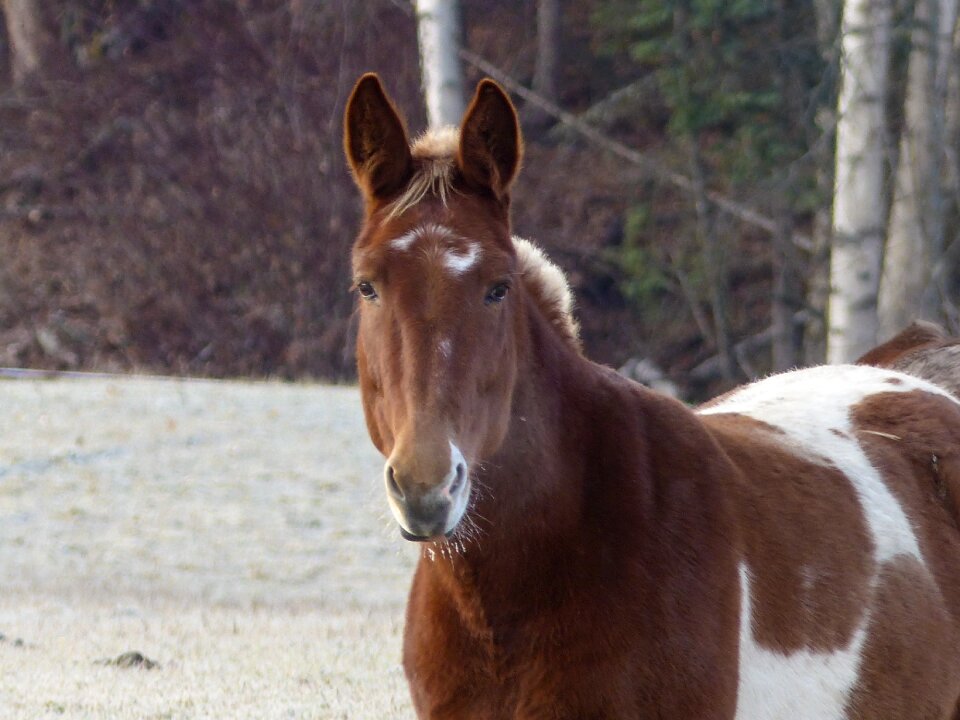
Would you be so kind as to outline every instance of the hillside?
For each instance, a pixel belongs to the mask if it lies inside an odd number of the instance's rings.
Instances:
[[[351,378],[353,297],[348,293],[348,251],[361,206],[342,157],[340,130],[343,106],[354,79],[363,71],[379,71],[416,132],[424,126],[414,21],[407,5],[375,0],[310,8],[296,2],[116,3],[76,30],[75,61],[58,76],[15,87],[8,80],[0,98],[0,366],[148,372],[220,377]],[[515,231],[540,243],[570,273],[588,355],[616,367],[631,356],[652,357],[676,377],[716,351],[696,322],[708,305],[700,290],[691,297],[671,274],[672,258],[691,253],[691,202],[630,165],[537,118],[519,101],[527,132],[527,154],[514,199]],[[465,2],[467,46],[523,82],[530,78],[535,54],[535,3]],[[579,112],[629,80],[636,70],[596,55],[591,3],[567,11],[561,104]],[[725,224],[731,270],[730,322],[735,338],[750,335],[766,326],[770,269],[765,237]],[[622,141],[678,163],[665,137],[663,114],[654,101],[648,114],[608,127]],[[631,223],[639,206],[648,217],[638,250]],[[483,74],[468,67],[471,84]]]

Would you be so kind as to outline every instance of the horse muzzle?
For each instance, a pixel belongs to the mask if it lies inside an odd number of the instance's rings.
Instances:
[[[450,464],[439,482],[425,482],[412,472],[405,470],[402,464],[392,456],[385,465],[384,476],[389,506],[404,538],[413,541],[425,541],[434,540],[453,533],[466,511],[471,489],[467,463],[458,448],[451,441]]]

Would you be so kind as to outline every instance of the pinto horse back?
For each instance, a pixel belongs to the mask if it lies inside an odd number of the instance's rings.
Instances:
[[[698,411],[744,476],[740,507],[745,549],[740,567],[741,603],[739,682],[736,718],[953,718],[960,693],[960,518],[960,406],[950,394],[928,382],[902,373],[859,366],[825,366],[774,376],[731,393]]]

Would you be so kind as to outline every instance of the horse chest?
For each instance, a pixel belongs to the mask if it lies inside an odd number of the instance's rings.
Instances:
[[[588,664],[568,665],[561,660],[563,650],[549,658],[538,652],[518,652],[509,658],[493,656],[480,642],[472,646],[463,644],[463,638],[450,638],[450,642],[438,648],[417,647],[409,648],[407,670],[415,706],[421,720],[468,718],[472,720],[541,720],[546,717],[561,720],[585,720],[591,718],[637,718],[636,707],[630,692],[630,674],[627,668],[614,666],[601,658],[593,668]],[[444,672],[424,671],[426,667],[438,668],[443,666]],[[531,638],[530,645],[537,645],[536,640]],[[604,666],[604,672],[598,672],[600,664]]]
[[[685,652],[681,646],[711,633],[708,629],[689,627],[673,635],[684,635],[688,639],[672,645],[645,639],[647,632],[635,605],[625,616],[618,616],[612,608],[595,602],[593,611],[582,606],[575,612],[556,611],[483,634],[462,619],[453,606],[431,602],[417,592],[416,582],[410,606],[405,644],[405,668],[420,719],[466,718],[489,720],[586,720],[593,718],[613,720],[649,717],[732,719],[737,679],[732,665],[711,662],[717,656]],[[701,670],[705,664],[715,668],[708,674]],[[726,643],[729,656],[734,652],[732,643]]]

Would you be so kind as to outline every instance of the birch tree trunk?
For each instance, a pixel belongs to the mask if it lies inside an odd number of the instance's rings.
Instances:
[[[434,128],[459,124],[465,110],[463,73],[458,54],[462,31],[458,0],[415,0],[418,34],[421,57],[421,67],[429,127]]]
[[[942,176],[946,138],[946,99],[951,57],[953,32],[957,16],[957,0],[916,0],[905,104],[905,121],[901,137],[878,305],[881,338],[890,338],[918,317],[938,321],[940,301],[934,279],[934,270],[944,252],[945,204],[943,195]]]
[[[15,84],[19,84],[30,77],[44,74],[45,69],[54,66],[64,58],[54,30],[54,26],[44,11],[45,5],[49,6],[49,1],[39,0],[2,0],[10,46],[10,58],[11,74]]]
[[[885,105],[887,93],[891,30],[892,0],[845,0],[841,30],[841,56],[832,234],[831,275],[827,361],[833,363],[852,361],[876,344],[878,327],[877,306],[887,202],[884,186],[884,162],[886,139]]]

